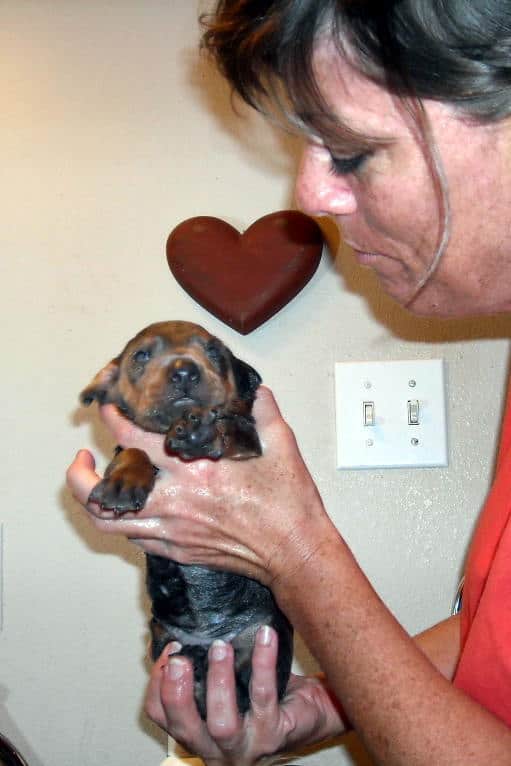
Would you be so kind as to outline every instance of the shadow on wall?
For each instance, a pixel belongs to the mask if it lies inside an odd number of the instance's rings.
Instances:
[[[19,752],[28,765],[26,766],[45,766],[38,758],[26,738],[14,722],[8,711],[7,703],[8,691],[5,687],[0,686],[0,731]]]
[[[106,535],[97,532],[83,511],[77,511],[78,506],[67,487],[63,485],[60,496],[60,501],[67,520],[87,547],[94,553],[116,556],[138,570],[138,599],[141,612],[147,616],[147,622],[150,618],[151,608],[145,584],[145,558],[144,553],[123,537]],[[91,430],[91,437],[94,452],[101,455],[106,461],[110,461],[115,445],[100,417],[96,409],[87,410],[83,407],[78,407],[71,416],[71,421],[74,426],[88,424]],[[140,730],[160,744],[163,753],[167,743],[167,735],[147,717],[141,704],[138,720]],[[143,635],[133,634],[133,643],[140,642],[139,660],[144,667],[149,681],[152,664],[147,651],[150,637],[149,627]],[[29,766],[44,766],[39,761],[32,762],[27,756]],[[0,730],[2,721],[0,704]],[[0,703],[2,703],[0,687]]]
[[[232,137],[243,158],[243,163],[275,176],[286,176],[289,180],[289,194],[287,207],[294,208],[293,182],[301,151],[301,139],[274,122],[258,114],[238,97],[232,95],[230,86],[217,70],[215,65],[206,54],[198,52],[194,47],[184,52],[187,57],[188,86],[191,86],[204,108],[205,114],[216,122],[222,133]]]
[[[349,248],[343,244],[340,234],[335,225],[330,219],[318,219],[337,273],[343,284],[343,289],[361,295],[368,304],[372,315],[379,324],[388,328],[393,335],[400,339],[411,342],[444,343],[469,340],[510,338],[511,333],[511,315],[480,316],[457,319],[444,319],[419,317],[412,314],[398,304],[382,290],[374,273],[358,265]]]

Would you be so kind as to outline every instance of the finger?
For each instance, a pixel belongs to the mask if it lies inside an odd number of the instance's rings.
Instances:
[[[154,662],[146,692],[144,707],[146,714],[156,723],[162,728],[166,728],[166,717],[161,695],[162,677],[170,656],[179,652],[182,647],[178,642],[174,641],[168,644],[163,650],[158,659]],[[148,647],[148,652],[150,652],[150,643]]]
[[[242,720],[237,707],[235,674],[234,669],[234,652],[231,645],[220,640],[216,640],[211,646],[208,655],[207,700],[207,726],[212,737],[219,743],[220,747],[227,747],[240,732]]]
[[[164,436],[147,431],[140,428],[121,414],[115,405],[110,404],[100,407],[100,416],[113,435],[115,440],[124,447],[136,447],[145,451],[149,456],[153,463],[160,465],[162,461],[170,459],[164,450]]]
[[[165,529],[160,527],[158,519],[139,519],[134,512],[127,512],[121,516],[110,510],[101,508],[97,503],[88,503],[85,507],[94,526],[98,531],[110,534],[123,535],[146,553],[151,553],[171,558],[171,543],[164,539],[166,534]]]
[[[159,690],[161,703],[165,714],[165,728],[170,735],[192,752],[205,753],[212,749],[212,744],[205,723],[200,717],[194,698],[194,677],[192,664],[189,659],[179,655],[169,656],[161,675],[161,684]]]
[[[253,715],[257,718],[276,716],[278,705],[277,673],[278,637],[275,631],[270,626],[263,626],[257,631],[252,658],[252,673],[250,685],[250,696]]]
[[[161,688],[163,672],[168,660],[170,650],[170,646],[165,648],[159,658],[154,664],[152,668],[149,682],[146,690],[144,708],[146,715],[161,728],[165,729],[166,725],[166,717],[165,712],[161,698]]]
[[[253,413],[257,423],[258,428],[264,429],[282,418],[281,413],[271,389],[261,384],[257,391],[256,398],[254,402]]]
[[[129,541],[145,553],[167,558],[171,558],[171,545],[167,540],[153,539],[148,539],[128,537]]]
[[[258,432],[265,452],[270,449],[276,450],[278,454],[282,454],[285,444],[290,446],[296,448],[296,441],[293,433],[289,426],[282,416],[279,408],[271,390],[265,386],[261,386],[258,390],[253,410]]]
[[[99,482],[101,477],[95,471],[95,461],[93,456],[88,450],[80,450],[77,454],[73,462],[69,467],[66,473],[66,477],[67,483],[73,495],[82,505],[86,506],[89,495],[95,485]]]

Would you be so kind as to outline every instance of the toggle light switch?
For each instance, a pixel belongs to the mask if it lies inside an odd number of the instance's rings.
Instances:
[[[419,401],[415,399],[416,400],[408,400],[408,425],[419,425]]]
[[[336,363],[336,415],[337,437],[337,467],[345,469],[399,467],[430,467],[447,465],[447,430],[445,398],[444,365],[442,359]]]
[[[363,422],[364,426],[374,426],[375,424],[374,402],[370,401],[363,401]]]

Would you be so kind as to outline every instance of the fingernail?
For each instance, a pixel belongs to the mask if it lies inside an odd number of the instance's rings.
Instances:
[[[227,646],[225,642],[218,639],[213,642],[211,646],[210,653],[211,658],[216,661],[220,661],[226,658],[227,650]]]
[[[257,643],[261,646],[265,646],[265,647],[269,646],[271,642],[272,634],[271,630],[269,626],[265,625],[260,628],[259,629],[256,636]]]
[[[178,680],[183,676],[185,668],[185,664],[181,657],[174,656],[170,656],[168,663],[168,669],[169,675],[172,680]]]
[[[168,646],[168,657],[169,657],[180,652],[182,648],[182,645],[178,642],[176,641],[172,641]]]

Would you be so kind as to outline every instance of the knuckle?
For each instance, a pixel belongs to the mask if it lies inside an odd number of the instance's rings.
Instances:
[[[238,734],[239,724],[233,720],[226,720],[219,717],[213,717],[212,720],[208,720],[208,726],[209,732],[212,737],[224,751],[228,752],[237,749],[238,741]]]
[[[192,565],[194,562],[194,558],[193,553],[184,548],[180,547],[179,543],[177,540],[168,545],[167,555],[173,560],[180,564],[185,565]]]
[[[267,683],[255,681],[251,684],[250,694],[253,705],[267,709],[276,699],[276,691],[272,686]]]
[[[167,719],[166,723],[166,727],[169,734],[185,747],[188,746],[189,749],[193,749],[192,744],[194,733],[186,722],[177,718],[172,718],[171,720]]]
[[[287,453],[292,450],[296,449],[296,438],[293,430],[289,424],[283,419],[280,419],[273,424],[273,435],[281,450]]]

